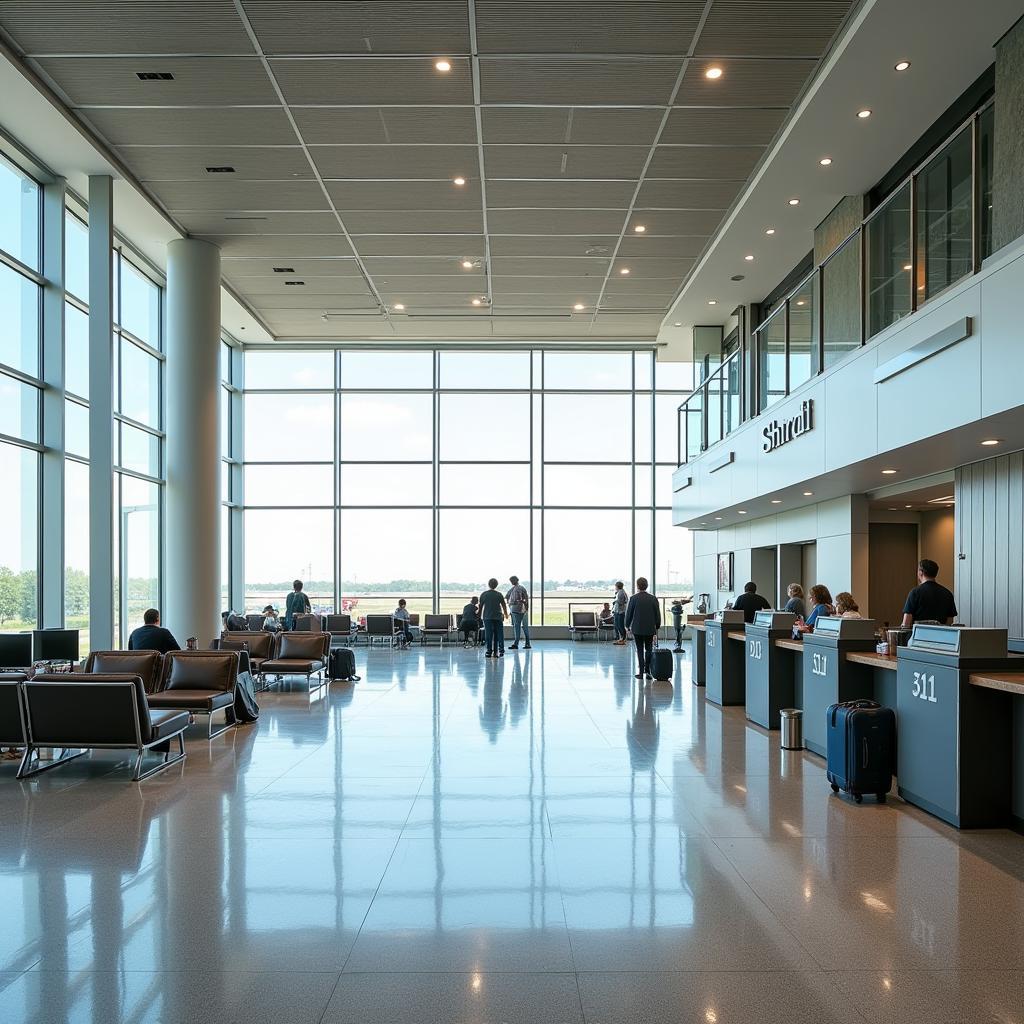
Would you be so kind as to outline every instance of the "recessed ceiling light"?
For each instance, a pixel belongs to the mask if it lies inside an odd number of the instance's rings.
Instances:
[[[453,183],[457,186],[464,186],[467,180],[463,177],[459,176],[453,179]]]
[[[866,119],[870,117],[873,112],[869,109],[864,108],[858,111],[856,116],[860,119]]]
[[[717,521],[721,521],[723,517],[719,517],[717,516],[713,518]]]
[[[708,305],[712,305],[712,306],[717,304],[717,300],[713,299],[712,300],[708,300]]]
[[[779,504],[781,503],[781,499],[772,499],[771,502],[773,504]]]
[[[717,66],[712,66],[707,68],[704,74],[707,79],[716,80],[723,76],[723,71],[721,67]]]
[[[770,236],[775,234],[777,230],[773,228],[770,228],[766,229],[765,234]]]
[[[446,72],[450,71],[451,67],[451,63],[446,59],[442,59],[435,62],[435,67],[438,71],[442,72]]]
[[[674,325],[676,327],[681,327],[683,323],[679,322],[675,322]]]
[[[800,202],[799,198],[795,198],[788,199],[788,205],[793,206],[797,206]]]
[[[805,305],[805,300],[797,300],[796,304],[797,306],[801,306]]]
[[[899,510],[895,507],[891,507],[887,510],[892,511],[897,511]]]
[[[583,303],[577,303],[572,307],[576,311],[582,311],[586,308]]]
[[[638,224],[634,226],[634,231],[637,233],[646,233],[646,226],[642,224]]]
[[[472,269],[474,265],[472,261],[468,260],[464,260],[461,265],[465,269]]]
[[[628,275],[630,274],[630,270],[631,269],[624,267],[620,269],[620,275]]]
[[[475,298],[471,300],[471,304],[475,306],[479,306],[482,304],[482,300],[479,298]]]
[[[822,166],[830,166],[832,163],[832,158],[828,157],[824,157],[819,160],[819,164]]]
[[[883,475],[895,475],[897,472],[897,470],[892,468],[886,468],[881,471]]]
[[[747,261],[752,261],[754,260],[754,256],[752,254],[748,254],[744,256],[744,260]]]
[[[404,311],[406,307],[401,303],[394,303],[393,309],[397,311]]]
[[[902,269],[905,271],[911,271],[912,269],[912,264],[905,264]]]
[[[746,514],[747,514],[747,511],[745,510],[737,510],[737,513],[741,515]]]
[[[896,64],[894,68],[897,72],[907,71],[911,66],[911,62],[906,60],[902,60]]]
[[[1000,443],[1000,439],[986,439],[981,442],[981,446],[995,446]]]
[[[804,491],[802,496],[812,496],[814,492],[810,491]]]
[[[912,505],[911,504],[907,504],[903,507],[906,509],[911,509],[912,507]]]

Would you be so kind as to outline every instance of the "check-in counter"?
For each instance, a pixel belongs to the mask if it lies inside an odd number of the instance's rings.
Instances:
[[[847,654],[854,652],[875,652],[875,620],[829,616],[817,618],[813,633],[805,634],[802,662],[803,702],[803,735],[806,748],[822,756],[826,756],[826,710],[831,704],[874,697],[873,667],[848,659]]]
[[[705,624],[709,616],[704,614],[693,614],[687,616],[687,625],[693,630],[692,683],[697,686],[706,686],[706,633]]]
[[[794,652],[790,649],[778,646],[777,642],[791,637],[796,615],[769,610],[755,613],[754,622],[745,626],[745,659],[746,717],[755,723],[769,729],[778,729],[780,725],[780,710],[794,705]]]
[[[897,683],[898,748],[897,771],[899,794],[904,798],[959,828],[1005,827],[1010,821],[1013,771],[1012,692],[999,686],[1000,675],[1020,668],[1020,659],[1008,657],[1006,630],[917,624],[907,647],[898,650]]]
[[[745,660],[744,645],[729,638],[728,633],[743,633],[745,626],[743,611],[730,609],[722,611],[705,621],[706,675],[706,699],[718,705],[743,705],[745,701]]]

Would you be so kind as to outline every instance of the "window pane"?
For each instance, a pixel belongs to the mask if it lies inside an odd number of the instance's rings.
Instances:
[[[994,104],[983,111],[978,120],[979,151],[979,174],[980,211],[979,238],[981,258],[986,259],[993,251],[993,170]]]
[[[156,349],[160,348],[159,318],[160,314],[160,290],[158,286],[133,267],[128,261],[122,258],[120,262],[121,266],[120,295],[120,326],[151,346]]]
[[[680,362],[663,360],[659,359],[656,363],[655,372],[657,389],[660,391],[664,390],[687,391],[692,389],[694,382],[694,367],[692,362]]]
[[[38,442],[39,421],[38,412],[39,392],[37,388],[0,373],[0,432],[17,438],[34,442]]]
[[[440,455],[441,459],[460,460],[478,459],[483,461],[512,460],[528,461],[530,457],[530,396],[501,394],[457,395],[447,394],[440,397]]]
[[[342,511],[340,528],[342,595],[371,595],[376,593],[406,596],[429,595],[431,590],[433,552],[432,545],[433,513],[428,510],[355,509]],[[364,614],[364,607],[360,603],[359,612]],[[380,608],[389,612],[393,608]]]
[[[440,501],[442,505],[503,506],[528,505],[530,501],[530,467],[526,465],[493,465],[475,464],[461,465],[441,464],[440,469]]]
[[[635,386],[637,390],[648,390],[652,389],[653,363],[652,355],[648,352],[635,352],[634,357]],[[668,380],[661,382],[659,373],[659,386],[667,389],[671,386]]]
[[[69,304],[65,304],[65,384],[66,390],[85,399],[89,398],[89,341],[88,337],[89,323],[87,314]]]
[[[155,477],[160,477],[160,438],[125,423],[121,423],[120,467]]]
[[[862,236],[858,234],[832,255],[822,268],[823,303],[821,313],[823,320],[824,346],[824,364],[826,369],[838,362],[846,353],[860,347],[861,334],[860,281],[860,245]]]
[[[221,465],[221,500],[229,503],[232,499],[231,476],[231,464],[222,460]]]
[[[244,449],[246,458],[255,461],[330,461],[333,457],[334,400],[332,395],[305,394],[263,395],[245,395],[245,426]]]
[[[316,612],[333,610],[334,578],[334,513],[330,510],[312,510],[296,509],[284,513],[274,510],[249,510],[245,511],[245,608],[259,611],[270,602],[283,611],[286,596],[292,589],[292,580],[300,578]],[[283,531],[287,532],[287,543],[266,542],[268,538],[278,539]]]
[[[0,442],[0,478],[4,483],[5,498],[3,527],[0,531],[0,631],[16,631],[34,628],[37,622],[37,530],[38,506],[38,457],[35,452]]]
[[[121,356],[121,393],[120,410],[123,415],[155,428],[160,427],[160,361],[123,337],[120,348]]]
[[[66,628],[80,629],[80,653],[84,655],[89,649],[89,467],[71,460],[64,463],[64,480],[65,486],[64,507],[64,582],[65,586],[64,607]]]
[[[786,390],[785,344],[786,340],[785,310],[784,304],[759,333],[760,387],[760,406],[762,410],[773,404],[785,396]]]
[[[230,523],[231,519],[231,511],[227,506],[222,506],[220,515],[221,539],[221,608],[226,611],[230,606],[231,601],[230,594],[231,535]],[[244,607],[238,610],[244,614],[248,610]]]
[[[433,506],[433,469],[431,465],[379,465],[343,464],[340,468],[341,504],[350,506],[407,505]]]
[[[811,277],[791,298],[789,304],[790,372],[789,387],[791,391],[809,379],[812,373],[818,373],[818,347],[814,332],[816,320],[815,313],[815,293],[816,277]]]
[[[969,126],[947,145],[919,174],[917,180],[917,245],[921,279],[917,281],[918,301],[924,301],[971,272],[973,268],[972,237],[973,217],[972,170],[972,133]]]
[[[233,394],[230,390],[222,388],[219,410],[220,424],[220,434],[221,456],[234,457],[231,442],[231,424],[232,398]]]
[[[643,507],[651,507],[653,503],[652,482],[652,472],[650,463],[636,466],[635,471],[636,488],[635,493],[636,506]],[[666,467],[671,474],[672,470],[670,467]]]
[[[451,389],[478,389],[489,390],[530,388],[530,352],[440,352],[440,387]]]
[[[441,595],[464,597],[463,604],[474,594],[479,595],[486,587],[488,578],[493,575],[500,580],[499,588],[504,593],[510,585],[506,581],[511,574],[518,575],[528,590],[532,590],[529,565],[530,523],[528,510],[493,509],[482,512],[468,510],[445,510],[440,513],[439,559],[440,565]],[[486,550],[482,552],[478,539],[485,530],[487,538]],[[461,614],[460,604],[454,611]]]
[[[544,389],[597,390],[628,390],[632,388],[632,357],[630,353],[607,352],[545,352],[544,357]]]
[[[334,389],[334,353],[329,351],[314,352],[260,351],[250,351],[245,354],[245,388],[254,389]]]
[[[902,187],[888,203],[885,209],[866,224],[866,272],[868,337],[873,336],[911,311],[910,293],[912,274],[910,248],[910,183]]]
[[[245,470],[245,505],[250,506],[333,506],[333,469],[331,465],[246,465]]]
[[[39,210],[40,194],[39,187],[4,158],[0,157],[0,248],[35,270],[39,270]]]
[[[544,399],[544,457],[549,461],[627,462],[631,460],[631,433],[629,427],[631,412],[631,398],[626,395],[546,395]]]
[[[158,485],[121,474],[120,536],[121,540],[121,581],[128,580],[123,605],[122,631],[126,634],[137,624],[141,624],[143,612],[150,607],[159,607],[159,557],[160,489]]]
[[[83,302],[88,303],[88,290],[88,233],[86,225],[71,213],[65,212],[65,289]]]
[[[75,402],[65,400],[65,446],[68,453],[85,458],[89,458],[89,413],[88,408]]]
[[[384,352],[362,351],[343,351],[341,355],[341,387],[347,389],[360,389],[371,388],[384,389],[433,388],[433,352],[401,351]]]
[[[29,279],[0,263],[0,354],[0,362],[33,376],[39,376],[39,306],[40,288]]]
[[[231,346],[222,341],[220,349],[220,369],[222,382],[230,384],[232,381],[232,350]]]
[[[666,509],[655,512],[656,568],[649,574],[653,580],[655,594],[660,597],[693,596],[693,535],[688,529],[672,526],[672,512]],[[637,551],[637,573],[647,572]]]
[[[657,393],[655,397],[656,424],[655,429],[655,461],[676,464],[678,453],[677,425],[678,421],[678,407],[686,399],[685,395]],[[649,421],[642,422],[638,420],[637,425],[638,437],[642,430],[650,431]],[[728,373],[724,372],[722,376],[726,377]]]
[[[546,506],[569,506],[576,507],[599,506],[631,506],[633,502],[631,481],[633,472],[629,466],[606,466],[596,465],[582,466],[546,465],[545,470],[544,502]]]
[[[654,504],[660,507],[672,507],[672,477],[677,467],[669,465],[655,467],[655,499]],[[649,506],[651,502],[644,503]]]
[[[372,395],[344,394],[341,400],[341,455],[343,459],[369,461],[407,460],[412,461],[431,460],[433,456],[432,430],[433,416],[433,397],[428,394],[381,393]]]

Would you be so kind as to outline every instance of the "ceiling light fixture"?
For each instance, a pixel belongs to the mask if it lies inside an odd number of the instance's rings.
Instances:
[[[819,160],[819,165],[826,167],[832,164],[832,157],[824,157]]]
[[[911,504],[907,504],[903,507],[906,509],[911,509],[913,506]]]
[[[472,269],[474,265],[472,261],[468,260],[464,260],[461,265],[465,269]]]
[[[772,499],[771,502],[773,504],[778,504],[782,503],[780,499]]]
[[[811,491],[804,491],[802,496],[813,496],[813,492]]]
[[[799,198],[795,198],[788,199],[788,205],[793,206],[797,206],[800,202]]]
[[[895,475],[897,472],[897,470],[893,468],[886,468],[881,471],[883,475]]]
[[[641,234],[646,232],[646,226],[642,224],[638,224],[634,226],[634,232],[637,233],[641,233]]]
[[[906,60],[901,60],[895,65],[894,70],[898,72],[902,72],[907,70],[911,67],[911,62]]]
[[[479,298],[475,298],[471,300],[471,304],[475,306],[479,306],[482,304],[482,300]]]
[[[717,304],[717,300],[713,299],[709,300],[708,301],[708,305],[712,306]]]
[[[707,68],[704,74],[707,79],[716,80],[722,77],[723,73],[723,69],[718,66],[712,66]]]
[[[745,510],[737,510],[737,513],[741,515],[747,514],[747,511]]]
[[[630,269],[625,267],[624,267],[620,269],[620,275],[626,276],[630,274]]]
[[[722,519],[722,517],[717,516],[713,518],[717,521],[721,521]]]
[[[797,300],[796,304],[797,306],[801,306],[805,305],[805,300]]]
[[[466,180],[463,176],[458,176],[453,179],[453,183],[457,186],[463,186],[466,184]]]
[[[986,439],[981,441],[981,446],[995,446],[1000,443],[1000,439]]]
[[[674,326],[677,327],[677,328],[682,326],[682,323],[680,322],[674,322]]]
[[[902,269],[905,271],[911,271],[912,269],[912,264],[905,264]]]
[[[858,111],[856,116],[860,119],[866,119],[870,117],[873,112],[869,109],[865,108]]]
[[[393,307],[394,311],[404,311],[406,307],[401,303],[395,303]]]
[[[773,235],[776,233],[776,229],[772,228],[768,228],[767,230],[766,228],[765,234],[769,236]]]
[[[435,64],[435,68],[441,72],[448,72],[451,68],[451,62],[445,59],[440,59]]]
[[[750,254],[748,254],[744,256],[744,260],[749,262],[754,260],[754,255]]]
[[[586,308],[583,303],[577,303],[572,307],[576,311],[582,311]]]

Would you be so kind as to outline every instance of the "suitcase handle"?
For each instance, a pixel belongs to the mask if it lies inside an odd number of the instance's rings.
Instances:
[[[831,726],[835,727],[837,715],[840,708],[853,709],[877,709],[882,708],[880,704],[872,700],[863,699],[839,703],[831,706]]]

